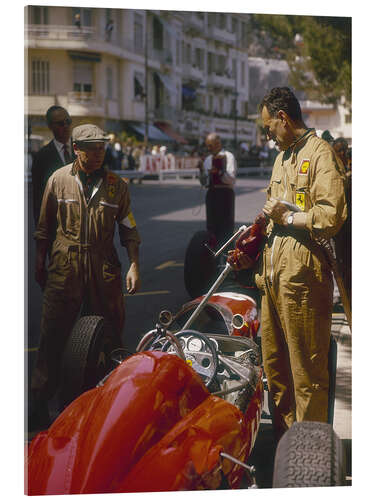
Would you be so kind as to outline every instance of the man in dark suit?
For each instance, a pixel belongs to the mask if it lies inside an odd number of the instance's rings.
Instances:
[[[37,225],[40,211],[41,203],[45,187],[48,179],[52,173],[62,166],[71,162],[76,158],[72,146],[71,138],[72,126],[72,120],[67,111],[62,106],[51,106],[46,113],[46,120],[48,127],[53,134],[54,138],[35,155],[32,165],[33,208],[34,214],[35,225]]]

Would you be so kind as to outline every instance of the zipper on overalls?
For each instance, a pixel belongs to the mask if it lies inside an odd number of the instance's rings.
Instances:
[[[271,263],[271,271],[269,280],[271,285],[272,285],[273,280],[274,268],[273,257],[274,259],[274,250],[276,241],[278,237],[279,236],[275,235],[272,245],[271,250],[270,265]],[[286,170],[284,170],[284,175],[285,189],[283,197],[283,199],[286,199],[287,191],[287,185]]]

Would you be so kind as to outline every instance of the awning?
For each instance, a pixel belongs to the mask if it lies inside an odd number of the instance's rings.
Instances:
[[[92,52],[69,51],[68,51],[68,54],[71,59],[76,60],[81,60],[93,62],[100,62],[101,60],[101,54]]]
[[[181,144],[188,144],[188,141],[187,141],[180,135],[175,131],[173,129],[168,123],[164,122],[155,122],[155,125],[171,138],[173,140]]]
[[[169,93],[176,94],[177,92],[177,90],[176,85],[173,84],[171,79],[167,75],[157,72],[155,72],[155,73],[161,81],[163,85],[168,91]]]
[[[145,83],[144,74],[135,72],[134,77],[134,88],[136,97],[138,95],[142,97],[145,95]]]
[[[182,88],[182,93],[184,97],[193,98],[197,97],[196,96],[196,90],[190,87],[183,85]]]
[[[173,140],[156,127],[150,123],[148,125],[148,139],[152,141],[170,142]],[[138,134],[144,137],[145,133],[145,124],[138,122],[126,122],[126,124]]]

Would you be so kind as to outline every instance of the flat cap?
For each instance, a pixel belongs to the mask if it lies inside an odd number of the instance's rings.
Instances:
[[[74,128],[72,132],[72,138],[73,142],[105,142],[109,140],[109,137],[105,135],[105,133],[100,128],[93,124],[84,124]]]

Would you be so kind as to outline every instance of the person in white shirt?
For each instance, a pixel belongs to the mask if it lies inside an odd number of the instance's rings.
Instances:
[[[216,244],[220,245],[230,237],[234,231],[235,200],[234,189],[233,190],[236,179],[237,165],[234,155],[230,152],[223,149],[220,137],[215,133],[210,133],[206,139],[206,145],[210,154],[205,159],[201,169],[200,181],[203,186],[207,188],[206,199],[206,211],[207,231],[214,235],[216,240]]]

